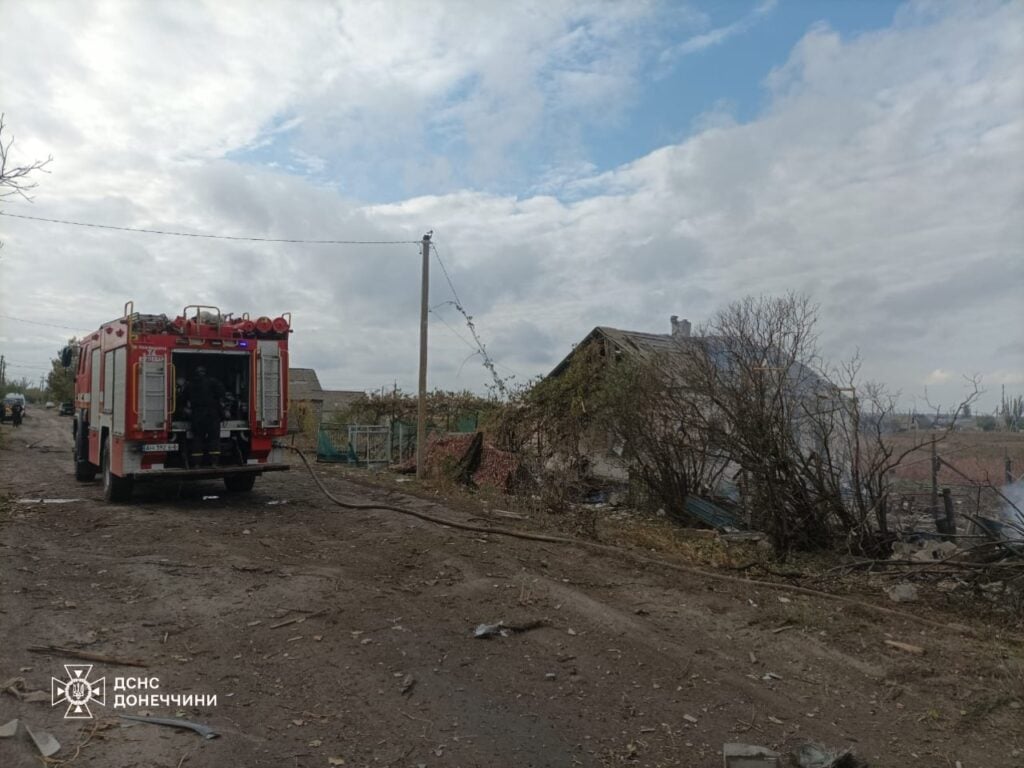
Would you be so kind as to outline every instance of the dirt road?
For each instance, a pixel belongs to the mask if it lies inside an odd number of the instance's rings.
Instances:
[[[0,692],[0,725],[17,716],[55,735],[64,747],[56,756],[78,766],[676,766],[721,766],[723,742],[759,743],[786,752],[807,740],[853,748],[873,766],[993,768],[1024,765],[1024,680],[1019,639],[964,635],[820,598],[693,577],[573,548],[463,532],[383,511],[343,512],[326,500],[303,469],[260,478],[253,493],[228,497],[219,483],[139,487],[133,505],[104,504],[98,484],[78,485],[71,476],[69,419],[36,408],[18,431],[5,424],[0,439],[0,681],[23,676],[26,689],[47,691],[46,701],[25,701]],[[42,645],[69,647],[147,664],[145,669],[95,662],[91,677],[107,680],[106,707],[92,702],[93,720],[66,720],[64,706],[50,707],[50,677],[65,678],[64,664],[91,663],[27,650]],[[139,675],[158,678],[160,695],[215,694],[216,706],[146,706],[115,710],[112,680]],[[351,484],[334,467],[316,467],[331,492],[356,502],[384,501],[465,520],[467,515],[417,499]],[[212,726],[221,736],[207,741],[193,732],[122,721],[116,715],[144,711],[154,716],[179,717]],[[30,742],[0,738],[0,766],[39,766]],[[506,637],[473,639],[477,624],[503,620],[510,624],[543,621],[543,626]],[[888,646],[885,639],[921,646],[923,656]]]

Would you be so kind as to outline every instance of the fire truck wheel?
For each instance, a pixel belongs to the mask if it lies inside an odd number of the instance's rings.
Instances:
[[[79,429],[77,424],[74,436],[74,454],[75,480],[82,482],[90,482],[95,479],[98,469],[97,467],[88,461],[87,452],[86,429]]]
[[[132,482],[131,478],[118,477],[111,472],[109,440],[104,443],[102,451],[103,491],[104,499],[109,502],[121,502],[126,501],[130,498],[132,489]]]
[[[256,474],[236,474],[224,477],[224,481],[226,488],[229,492],[246,492],[251,491],[254,486]]]
[[[97,472],[97,467],[86,460],[81,460],[76,457],[75,462],[75,479],[80,482],[90,482],[95,479]]]

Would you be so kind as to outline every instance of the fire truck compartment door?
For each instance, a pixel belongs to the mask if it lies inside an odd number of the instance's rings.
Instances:
[[[139,422],[143,431],[165,429],[168,404],[166,359],[163,355],[148,353],[139,360],[138,377],[138,392]]]
[[[94,348],[90,354],[90,422],[94,430],[99,428],[102,395],[101,364],[100,359],[101,352],[99,348]]]
[[[257,419],[263,428],[279,427],[282,420],[282,381],[280,349],[275,342],[259,341],[257,364],[258,387],[256,393]]]
[[[126,369],[127,352],[123,346],[110,352],[106,352],[108,369],[112,372],[112,379],[108,379],[105,392],[110,393],[112,387],[112,395],[111,406],[113,411],[112,416],[112,432],[116,435],[123,435],[125,431],[125,421],[128,373]],[[107,401],[105,401],[105,410],[107,407]]]

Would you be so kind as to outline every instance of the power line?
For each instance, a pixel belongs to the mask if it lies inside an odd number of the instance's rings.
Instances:
[[[498,375],[495,362],[488,352],[479,336],[472,318],[465,310],[435,243],[431,241],[431,247],[453,296],[454,301],[445,303],[451,303],[463,317],[482,359],[482,363],[489,372],[497,390],[502,395],[506,395],[508,391],[508,386],[505,380]]]
[[[31,367],[40,368],[44,370],[50,370],[52,366],[48,365],[41,365],[37,363],[26,363],[22,361],[13,359],[7,358],[7,362],[15,366],[22,367]]]
[[[215,234],[180,232],[172,231],[100,224],[17,214],[0,211],[0,216],[4,216],[43,222],[99,229],[181,237],[272,243],[350,245],[379,245],[420,244],[420,240],[361,240],[327,239],[271,238],[249,236],[235,236]]]
[[[435,243],[432,242],[431,245],[435,256],[451,291],[456,304],[461,309],[461,302],[448,272],[437,248]]]
[[[80,327],[73,327],[51,323],[29,320],[4,314],[0,314],[0,318],[28,324],[50,327],[82,332],[84,330]]]

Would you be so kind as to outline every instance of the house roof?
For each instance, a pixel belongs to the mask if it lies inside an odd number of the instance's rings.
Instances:
[[[717,336],[707,336],[701,337],[685,335],[660,334],[623,330],[599,325],[593,329],[547,376],[558,376],[567,368],[577,351],[584,348],[595,339],[602,338],[627,354],[644,361],[648,361],[661,357],[678,362],[684,359],[684,342],[695,342],[704,346],[714,365],[723,369],[729,369],[730,350],[732,346],[725,337]],[[835,389],[816,372],[799,362],[794,362],[787,375],[791,382],[802,391],[818,391]]]
[[[558,376],[567,368],[577,350],[582,349],[595,338],[602,337],[621,349],[645,359],[659,355],[678,351],[678,339],[669,334],[658,334],[625,330],[604,326],[596,327],[580,342],[572,350],[548,375],[553,376]]]
[[[323,400],[323,391],[314,369],[304,368],[289,368],[288,374],[289,396],[291,400]]]

